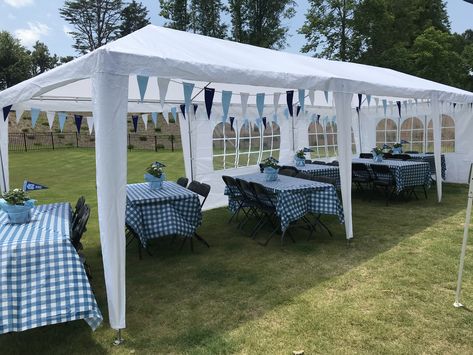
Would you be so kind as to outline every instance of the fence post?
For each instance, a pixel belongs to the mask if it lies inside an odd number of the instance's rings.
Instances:
[[[131,139],[129,132],[128,135],[128,142],[127,146],[131,152],[130,145],[130,137]]]
[[[174,135],[172,135],[170,136],[171,142],[172,153],[173,151],[174,153]]]
[[[54,150],[55,148],[53,134],[53,132],[50,132],[51,136],[52,149]]]
[[[75,133],[76,137],[76,148],[80,147],[79,146],[78,133],[77,132]]]
[[[154,138],[155,148],[155,152],[157,152],[157,135],[155,134]]]
[[[24,144],[25,152],[27,152],[27,145],[26,138],[26,134],[24,131],[23,136]]]

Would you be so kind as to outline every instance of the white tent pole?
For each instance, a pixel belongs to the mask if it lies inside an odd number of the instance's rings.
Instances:
[[[434,155],[436,171],[436,184],[437,188],[438,202],[441,202],[442,196],[442,180],[443,182],[441,171],[442,173],[441,166],[441,122],[439,102],[437,93],[433,93],[431,97],[431,110],[433,126],[434,140]]]
[[[347,240],[353,239],[352,212],[351,196],[352,178],[352,171],[351,167],[352,163],[351,135],[352,121],[352,111],[351,106],[353,94],[338,92],[334,92],[333,95],[337,118],[337,130],[338,152],[342,199],[344,212],[346,236]]]
[[[4,121],[2,116],[0,119],[0,165],[1,169],[0,172],[1,176],[0,183],[0,192],[4,192],[8,191],[9,187],[9,181],[8,158],[8,119]]]
[[[101,242],[110,326],[116,330],[125,328],[125,304],[126,300],[125,283],[125,214],[127,171],[127,131],[128,75],[120,75],[98,72],[92,77],[93,107],[93,114],[96,119],[95,125],[96,139],[96,175],[100,237]],[[105,63],[107,58],[103,58]]]
[[[465,222],[464,227],[464,233],[459,265],[457,285],[454,307],[463,307],[463,304],[461,302],[461,297],[462,277],[464,266],[464,261],[466,250],[467,245],[469,228],[471,217],[472,208],[473,192],[473,164],[471,164],[470,171],[470,177],[468,198],[466,214]]]

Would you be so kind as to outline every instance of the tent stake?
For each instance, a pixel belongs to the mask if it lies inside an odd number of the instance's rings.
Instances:
[[[461,297],[462,277],[464,266],[464,259],[466,251],[467,244],[468,238],[469,226],[471,218],[472,207],[473,193],[473,164],[471,164],[470,171],[468,200],[466,214],[464,229],[464,233],[459,267],[457,285],[455,301],[453,305],[457,308],[463,307],[463,304],[461,302]]]
[[[117,346],[122,344],[124,341],[124,340],[121,335],[121,329],[118,329],[117,332],[116,339],[113,341],[113,345]]]

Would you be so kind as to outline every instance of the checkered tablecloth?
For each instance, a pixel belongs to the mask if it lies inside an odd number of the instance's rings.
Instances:
[[[199,198],[197,194],[173,182],[164,181],[162,189],[150,189],[147,183],[131,184],[127,185],[127,195],[126,222],[138,234],[143,247],[147,247],[147,240],[165,236],[177,235],[187,237],[192,237],[197,227],[201,225],[202,216],[200,202]]]
[[[277,181],[269,182],[265,181],[265,174],[260,173],[236,176],[235,177],[246,181],[259,183],[277,195],[276,211],[281,221],[281,229],[286,230],[291,222],[298,220],[308,213],[326,214],[338,216],[340,223],[344,223],[344,218],[343,209],[334,186],[330,184],[279,175]],[[235,211],[238,205],[229,195],[229,209]],[[226,189],[224,194],[228,195],[229,191]]]
[[[297,166],[297,170],[308,173],[314,176],[327,177],[334,179],[336,182],[336,187],[340,189],[340,179],[339,168],[335,166],[316,164],[307,164],[304,166]]]
[[[32,220],[25,224],[9,224],[7,214],[0,211],[0,333],[25,330],[41,326],[83,319],[95,330],[103,320],[79,256],[69,240],[70,234],[70,205],[65,202],[38,206],[33,209]]]
[[[428,163],[417,161],[406,161],[386,159],[381,162],[375,162],[371,159],[364,159],[356,158],[351,161],[358,163],[363,163],[370,167],[370,165],[384,165],[388,166],[394,175],[396,186],[396,192],[399,193],[405,189],[410,187],[421,186],[430,187],[431,179],[430,167]]]
[[[435,161],[434,155],[432,154],[408,154],[411,156],[411,160],[414,160],[421,161],[429,163],[430,167],[431,174],[436,174]],[[443,153],[441,156],[441,171],[442,177],[445,181],[446,177],[446,161],[445,156]]]

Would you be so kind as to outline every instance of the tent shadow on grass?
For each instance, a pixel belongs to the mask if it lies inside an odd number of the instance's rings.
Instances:
[[[328,283],[358,266],[398,245],[418,233],[454,215],[463,209],[466,190],[463,186],[446,185],[443,204],[436,204],[435,193],[432,189],[427,200],[394,202],[386,208],[382,199],[371,201],[356,196],[354,200],[354,225],[356,238],[349,247],[344,237],[344,230],[335,217],[324,217],[334,234],[332,239],[324,232],[320,232],[307,241],[308,232],[292,230],[297,242],[293,244],[289,239],[282,248],[277,237],[266,247],[260,246],[236,228],[235,224],[227,224],[229,214],[225,208],[207,211],[199,232],[211,245],[210,250],[198,243],[194,243],[195,253],[191,253],[187,246],[179,253],[179,241],[171,245],[170,239],[155,240],[151,244],[152,256],[143,255],[143,260],[139,260],[135,246],[130,246],[127,250],[127,328],[124,332],[126,340],[119,351],[133,350],[162,353],[230,353],[238,351],[240,345],[229,338],[228,333],[263,316],[275,309],[293,304],[297,296],[316,286]],[[21,333],[8,334],[0,337],[0,348],[22,352],[31,347],[32,342],[40,344],[38,352],[62,353],[69,348],[74,352],[101,353],[109,351],[114,332],[106,326],[93,333],[83,321],[68,324],[41,328]],[[106,312],[106,303],[99,248],[87,250],[94,269],[94,286],[100,308]],[[258,239],[265,239],[265,231]]]

